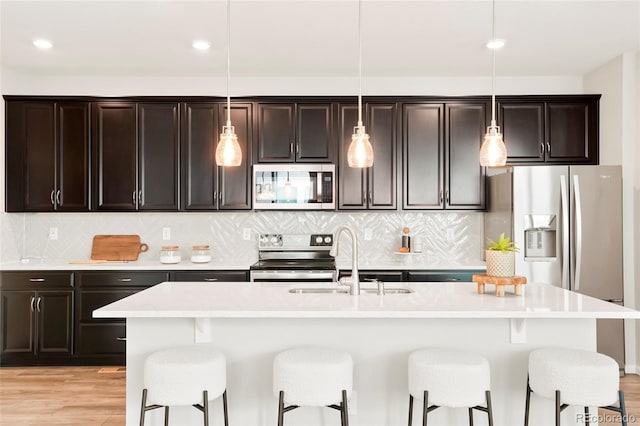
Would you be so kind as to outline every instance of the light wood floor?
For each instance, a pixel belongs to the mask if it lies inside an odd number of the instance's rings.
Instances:
[[[55,425],[102,426],[121,426],[125,424],[125,373],[123,368],[113,367],[40,367],[19,368],[3,367],[0,371],[0,426],[32,426]],[[640,376],[628,375],[621,379],[621,387],[624,391],[630,424],[640,423]],[[601,415],[617,413],[602,411]],[[604,422],[600,425],[620,424]]]

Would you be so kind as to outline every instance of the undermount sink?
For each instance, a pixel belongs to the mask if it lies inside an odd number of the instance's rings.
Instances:
[[[294,288],[289,290],[289,293],[300,294],[348,294],[350,290],[341,288]],[[413,293],[413,290],[408,288],[388,288],[384,289],[384,294],[408,294]],[[370,288],[360,288],[361,294],[376,294],[378,289]]]

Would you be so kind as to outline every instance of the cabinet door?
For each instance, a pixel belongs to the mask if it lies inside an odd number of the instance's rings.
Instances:
[[[258,137],[257,162],[293,162],[295,157],[294,152],[294,104],[275,104],[261,103],[257,105],[258,113]]]
[[[234,127],[242,153],[242,162],[240,166],[234,167],[219,167],[218,206],[219,210],[247,210],[251,209],[251,185],[253,134],[252,127],[253,119],[253,105],[249,103],[247,104],[231,104],[231,122]],[[220,105],[220,123],[226,122],[226,118],[227,110],[226,105]],[[222,128],[216,134],[218,138]]]
[[[547,144],[546,161],[562,163],[582,163],[597,164],[598,158],[598,121],[597,102],[559,102],[547,102],[546,119],[546,136]]]
[[[368,171],[368,209],[397,209],[397,197],[396,186],[397,178],[396,135],[396,103],[392,104],[367,104],[367,115],[366,119],[369,134],[374,153],[374,164]]]
[[[118,211],[135,210],[137,206],[137,150],[136,133],[137,126],[136,107],[135,103],[121,102],[94,103],[93,119],[94,169],[93,202],[96,210],[114,210]]]
[[[507,164],[528,163],[535,163],[544,162],[545,143],[544,124],[544,102],[500,102],[498,105],[498,117],[507,151],[508,159]]]
[[[444,173],[443,115],[444,109],[443,104],[404,104],[402,108],[403,148],[403,209],[443,209]]]
[[[216,210],[217,194],[217,177],[215,163],[215,141],[222,128],[218,126],[218,105],[211,103],[185,103],[182,109],[181,129],[182,133],[182,179],[183,183],[182,190],[182,210]]]
[[[71,354],[73,345],[72,337],[73,333],[73,291],[69,290],[53,291],[54,290],[36,291],[36,308],[38,321],[37,328],[37,340],[38,344],[37,349],[38,353],[48,353]]]
[[[138,130],[139,154],[138,169],[139,177],[138,210],[178,210],[178,160],[179,156],[178,125],[178,107],[176,103],[139,103],[138,108],[139,125]]]
[[[446,132],[446,141],[448,169],[447,178],[448,185],[445,191],[445,208],[452,209],[467,209],[472,210],[483,209],[485,205],[485,169],[479,165],[479,153],[486,129],[487,111],[487,103],[468,103],[446,104],[447,127]]]
[[[55,181],[55,164],[56,160],[55,143],[55,114],[53,102],[32,102],[12,101],[7,103],[6,120],[7,125],[6,146],[7,211],[54,211]]]
[[[60,211],[89,211],[89,133],[90,129],[89,114],[89,102],[62,102],[56,104],[57,134],[57,152],[58,164],[56,200],[56,209]]]
[[[296,162],[312,162],[316,163],[329,162],[333,162],[335,154],[336,143],[336,139],[333,122],[333,104],[303,104],[299,103],[296,107]]]
[[[339,105],[339,119],[338,123],[339,133],[339,153],[338,176],[338,205],[339,209],[366,209],[367,205],[366,199],[367,185],[367,173],[366,169],[349,167],[347,159],[347,153],[354,127],[357,125],[358,110],[357,105]],[[374,153],[374,163],[375,161],[375,151]]]
[[[1,324],[0,329],[2,333],[1,352],[2,355],[18,354],[31,354],[35,353],[34,343],[35,339],[34,336],[35,328],[34,324],[35,316],[35,291],[2,291],[0,294],[1,304],[0,308],[1,318]]]

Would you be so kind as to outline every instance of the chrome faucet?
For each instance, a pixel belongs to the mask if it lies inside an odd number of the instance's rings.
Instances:
[[[350,235],[352,242],[352,275],[341,278],[338,280],[338,284],[350,286],[350,295],[360,295],[360,284],[357,263],[358,263],[357,246],[358,245],[355,231],[350,227],[346,225],[340,225],[336,230],[334,234],[334,241],[329,253],[331,256],[336,257],[338,253],[340,237],[343,231],[348,233]]]

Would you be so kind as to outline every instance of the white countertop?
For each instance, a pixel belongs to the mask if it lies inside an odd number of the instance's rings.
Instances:
[[[332,286],[319,283],[237,283],[228,282],[208,283],[186,282],[165,282],[93,311],[96,318],[160,318],[164,317],[211,318],[640,318],[640,312],[545,284],[525,284],[522,296],[516,296],[507,290],[505,297],[496,297],[490,284],[485,294],[477,294],[475,283],[388,283],[386,288],[410,287],[415,293],[378,296],[374,294],[352,296],[345,294],[291,294],[288,289],[295,288]]]

